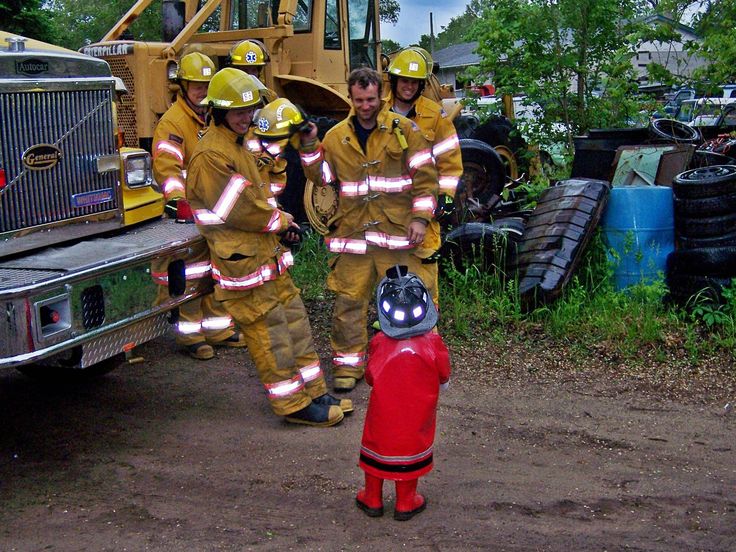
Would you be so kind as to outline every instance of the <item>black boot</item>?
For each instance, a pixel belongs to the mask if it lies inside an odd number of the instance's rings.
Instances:
[[[342,411],[345,415],[346,414],[354,411],[352,400],[348,399],[339,399],[327,393],[325,394],[313,399],[313,403],[326,406],[338,406]]]
[[[312,402],[305,408],[289,414],[285,418],[286,421],[291,423],[309,425],[319,427],[326,427],[334,425],[340,422],[344,416],[343,411],[337,406],[332,406],[322,405]]]

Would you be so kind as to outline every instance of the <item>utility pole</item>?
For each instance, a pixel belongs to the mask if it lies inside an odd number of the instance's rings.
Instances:
[[[434,58],[435,50],[434,52],[435,46],[434,42],[433,19],[433,13],[431,12],[429,13],[430,21],[430,52],[433,58]]]

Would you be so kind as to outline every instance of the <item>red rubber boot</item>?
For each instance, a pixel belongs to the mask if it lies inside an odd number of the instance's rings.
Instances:
[[[383,479],[365,473],[365,488],[359,491],[356,497],[356,504],[364,513],[370,517],[379,517],[383,515],[384,511],[382,497]]]
[[[396,481],[396,501],[394,515],[394,519],[400,521],[407,521],[425,509],[427,502],[426,498],[416,492],[418,481],[419,478],[405,481]]]

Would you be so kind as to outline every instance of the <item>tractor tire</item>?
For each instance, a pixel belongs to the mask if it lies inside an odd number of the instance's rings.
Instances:
[[[502,193],[505,182],[506,172],[502,159],[492,147],[481,141],[469,139],[460,140],[463,168],[463,172],[455,196],[455,225],[478,220],[478,215],[470,211],[474,206],[487,204]]]

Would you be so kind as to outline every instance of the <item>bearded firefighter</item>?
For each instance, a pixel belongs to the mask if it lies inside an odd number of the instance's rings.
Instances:
[[[309,132],[300,133],[300,154],[307,178],[325,185],[336,185],[339,189],[339,204],[325,240],[329,250],[337,255],[332,261],[327,287],[336,293],[332,325],[334,391],[351,391],[364,374],[367,357],[367,309],[375,286],[388,268],[396,264],[412,266],[416,263],[413,253],[423,241],[427,226],[433,217],[437,195],[437,175],[429,145],[415,124],[402,116],[389,111],[381,101],[382,76],[370,68],[358,68],[349,75],[348,86],[352,107],[348,117],[329,130],[320,144],[315,123],[309,123]]]

